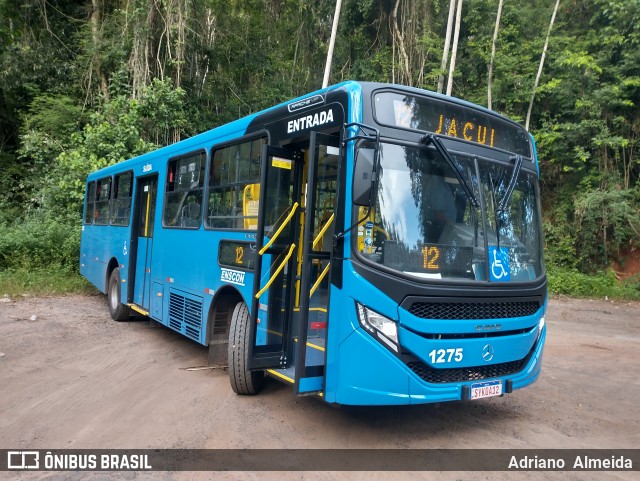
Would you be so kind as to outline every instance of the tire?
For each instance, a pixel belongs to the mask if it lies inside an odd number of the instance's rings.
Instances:
[[[119,272],[119,268],[114,268],[109,278],[108,291],[107,295],[110,314],[113,320],[118,321],[124,321],[129,319],[131,311],[130,307],[121,303],[121,281]]]
[[[249,335],[249,330],[250,316],[246,303],[238,302],[233,310],[229,334],[228,354],[229,372],[231,387],[235,393],[245,395],[253,395],[258,393],[262,388],[264,381],[264,371],[248,371],[249,349],[250,342]]]

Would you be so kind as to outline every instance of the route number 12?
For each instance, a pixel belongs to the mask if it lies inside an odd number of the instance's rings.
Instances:
[[[423,268],[428,269],[435,270],[439,270],[439,263],[437,262],[440,256],[440,251],[437,247],[433,246],[425,246],[422,248],[423,260]]]

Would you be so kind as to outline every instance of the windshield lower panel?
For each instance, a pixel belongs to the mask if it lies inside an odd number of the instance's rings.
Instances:
[[[457,280],[485,282],[516,282],[531,281],[542,275],[543,269],[538,191],[535,175],[522,170],[518,175],[513,192],[506,206],[501,207],[514,167],[484,159],[472,158],[452,153],[453,164],[481,204],[477,208],[465,193],[451,165],[434,148],[417,148],[384,143],[380,147],[380,170],[376,200],[367,219],[358,226],[358,250],[366,260],[390,270],[421,280]],[[356,214],[361,220],[367,209],[361,207]]]

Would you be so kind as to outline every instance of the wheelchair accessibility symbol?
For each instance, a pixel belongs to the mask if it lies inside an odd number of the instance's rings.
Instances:
[[[500,248],[489,246],[489,252],[491,264],[490,267],[490,280],[504,282],[510,280],[509,255],[507,248]]]

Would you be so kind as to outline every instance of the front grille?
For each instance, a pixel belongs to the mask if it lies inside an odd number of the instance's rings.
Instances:
[[[472,333],[423,333],[412,331],[415,334],[425,339],[434,340],[453,340],[468,339],[491,338],[514,336],[528,333],[534,329],[537,329],[538,325],[536,323],[533,327],[506,331],[498,330],[493,331],[489,330],[485,331],[481,329]]]
[[[491,365],[463,368],[441,369],[436,369],[420,361],[411,361],[407,363],[408,367],[423,380],[430,383],[449,383],[481,380],[485,379],[510,375],[520,371],[524,366],[528,358],[521,360]]]
[[[415,302],[409,307],[408,311],[415,316],[425,319],[449,319],[464,320],[497,319],[523,317],[532,315],[537,312],[541,304],[537,301],[481,302],[472,302]]]

